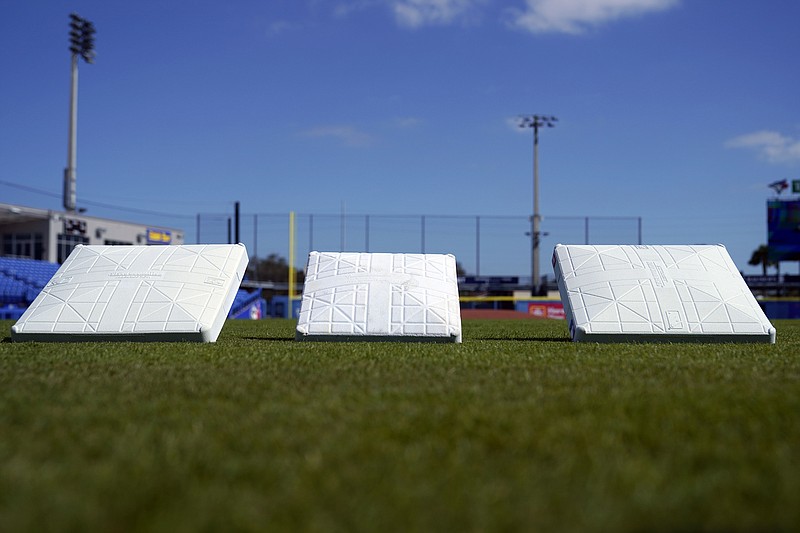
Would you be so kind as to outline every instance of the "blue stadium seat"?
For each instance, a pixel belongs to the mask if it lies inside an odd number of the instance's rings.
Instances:
[[[239,289],[232,305],[228,316],[231,317],[236,315],[245,308],[250,306],[261,298],[260,291],[257,290],[251,293],[243,289]]]
[[[1,303],[28,305],[48,282],[59,268],[58,264],[38,260],[19,258],[0,257],[0,296]]]

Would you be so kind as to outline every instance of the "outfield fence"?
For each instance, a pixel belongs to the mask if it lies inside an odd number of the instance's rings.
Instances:
[[[295,229],[296,268],[303,269],[309,251],[423,253],[451,253],[470,276],[519,276],[521,280],[530,280],[531,264],[531,216],[457,215],[415,215],[301,214],[294,215]],[[552,276],[549,267],[549,258],[555,244],[642,244],[642,217],[544,216],[541,223],[541,272]],[[289,258],[290,213],[267,214],[240,214],[238,228],[239,241],[246,245],[251,258],[265,258],[271,254]],[[236,241],[236,222],[234,214],[204,213],[196,215],[196,243],[213,243],[232,242]]]

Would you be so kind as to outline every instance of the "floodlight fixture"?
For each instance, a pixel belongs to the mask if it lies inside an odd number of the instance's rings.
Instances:
[[[80,56],[88,63],[93,63],[95,55],[94,48],[94,37],[96,30],[93,23],[81,17],[75,13],[70,13],[70,45],[69,49],[74,56]]]
[[[88,63],[94,63],[95,54],[94,45],[94,37],[96,30],[93,24],[75,13],[70,14],[69,32],[71,59],[71,84],[69,122],[68,153],[68,163],[64,173],[63,204],[66,210],[74,212],[76,208],[76,193],[77,117],[78,65],[78,56]]]
[[[553,128],[558,120],[557,117],[550,115],[534,115],[520,115],[517,125],[521,128],[532,128],[534,133],[533,140],[533,214],[531,218],[532,229],[531,230],[531,237],[532,243],[531,250],[532,256],[531,260],[532,278],[531,290],[533,296],[541,294],[541,279],[539,265],[539,251],[541,236],[540,226],[541,220],[541,216],[539,211],[538,176],[538,157],[539,129],[544,127]]]

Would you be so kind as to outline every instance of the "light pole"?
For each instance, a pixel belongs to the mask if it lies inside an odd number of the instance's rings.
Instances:
[[[540,228],[541,216],[539,211],[538,178],[538,146],[539,142],[538,133],[540,127],[554,127],[558,119],[554,116],[534,115],[524,115],[519,117],[519,122],[518,124],[520,128],[532,128],[534,133],[533,140],[533,214],[531,218],[532,228],[531,232],[532,250],[531,264],[532,274],[532,296],[539,295],[541,291],[541,279],[539,265],[539,249],[541,233]]]
[[[64,175],[63,206],[68,211],[76,211],[76,167],[77,145],[77,101],[78,79],[78,56],[82,57],[88,63],[93,63],[95,55],[94,48],[94,39],[95,29],[92,23],[76,14],[70,13],[70,29],[71,77],[68,149],[68,160]]]

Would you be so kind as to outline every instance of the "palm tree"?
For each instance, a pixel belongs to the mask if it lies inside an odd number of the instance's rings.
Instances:
[[[769,259],[769,246],[762,244],[755,250],[754,250],[750,259],[748,262],[749,265],[755,266],[760,264],[762,267],[762,274],[766,276],[767,274],[767,267],[775,264],[775,262]]]

